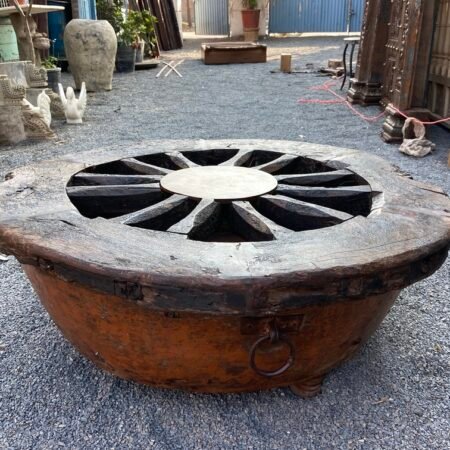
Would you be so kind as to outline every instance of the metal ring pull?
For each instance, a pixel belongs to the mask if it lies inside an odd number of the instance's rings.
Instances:
[[[295,360],[295,350],[294,346],[290,340],[286,337],[279,334],[279,331],[275,323],[272,323],[270,330],[268,334],[257,339],[252,346],[250,350],[250,360],[249,358],[250,367],[258,374],[265,377],[271,378],[282,374],[288,370],[293,364]],[[261,343],[269,341],[272,343],[281,342],[285,344],[289,347],[289,357],[285,364],[280,368],[273,371],[266,371],[261,369],[257,367],[255,360],[256,356],[256,352]]]

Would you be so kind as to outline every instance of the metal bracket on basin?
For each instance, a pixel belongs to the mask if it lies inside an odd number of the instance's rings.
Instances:
[[[288,337],[288,333],[297,333],[302,326],[304,321],[304,315],[297,316],[274,317],[264,318],[243,318],[241,324],[241,333],[245,335],[259,335],[258,339],[252,344],[249,354],[249,366],[259,375],[267,378],[271,378],[282,374],[292,367],[295,361],[296,352],[294,345]],[[270,371],[264,370],[258,367],[256,361],[256,354],[259,347],[264,344],[273,345],[281,343],[289,349],[289,354],[288,358],[284,364],[276,370]]]
[[[304,315],[286,315],[288,316],[266,317],[246,317],[241,320],[241,335],[257,335],[261,336],[269,334],[272,326],[275,325],[281,334],[292,333],[296,333],[302,328],[304,321]]]

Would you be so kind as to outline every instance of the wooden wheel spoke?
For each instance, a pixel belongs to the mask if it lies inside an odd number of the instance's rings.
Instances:
[[[248,151],[240,150],[236,155],[220,164],[218,165],[223,166],[240,166],[246,162],[250,159],[252,155],[252,151]]]
[[[232,203],[232,207],[234,211],[239,217],[239,223],[237,224],[241,233],[243,232],[247,235],[249,239],[253,239],[258,238],[266,240],[271,240],[280,235],[291,232],[291,230],[277,224],[268,218],[259,213],[248,201],[237,201]]]
[[[178,167],[182,169],[186,168],[195,167],[199,165],[192,161],[180,152],[171,152],[165,154],[170,157],[170,158]]]
[[[148,194],[156,192],[160,192],[160,187],[158,183],[153,183],[149,184],[121,185],[105,185],[83,186],[73,186],[67,187],[67,193],[70,198],[94,198],[101,197],[105,198],[118,197],[118,198]]]
[[[132,175],[110,174],[84,173],[83,172],[75,175],[74,178],[75,181],[87,185],[121,185],[144,184],[157,183],[161,180],[162,176],[160,175]]]
[[[253,167],[254,168],[268,173],[272,173],[277,171],[281,169],[286,166],[294,160],[298,158],[296,155],[284,154],[279,157],[269,162]]]
[[[160,202],[140,210],[117,217],[111,221],[129,225],[136,225],[156,218],[170,212],[184,203],[190,201],[187,197],[179,195],[174,195]]]
[[[138,160],[134,158],[127,158],[120,161],[124,164],[124,165],[140,174],[155,175],[166,175],[172,171],[172,170],[164,168],[147,163]]]
[[[259,200],[259,204],[264,214],[274,218],[277,222],[291,229],[296,230],[314,229],[319,227],[335,225],[351,219],[353,216],[344,212],[318,205],[279,195],[265,195]]]
[[[332,188],[320,187],[308,187],[279,184],[276,190],[276,193],[300,199],[314,200],[315,199],[349,199],[354,197],[367,196],[371,195],[371,189],[369,185],[336,187]]]
[[[168,229],[169,232],[185,234],[191,237],[205,232],[205,229],[210,228],[211,224],[218,215],[221,205],[216,201],[208,199],[204,199],[183,219]]]
[[[354,176],[353,172],[343,169],[345,170],[339,170],[327,172],[322,172],[306,174],[288,175],[276,175],[275,177],[279,183],[287,184],[292,185],[315,186],[319,186],[328,183],[332,182],[341,181],[348,179]]]

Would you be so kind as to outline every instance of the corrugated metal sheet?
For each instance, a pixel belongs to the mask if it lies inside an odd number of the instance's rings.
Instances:
[[[82,19],[88,19],[95,20],[97,17],[95,0],[78,0],[79,12],[79,18]]]
[[[228,10],[228,0],[195,0],[195,24],[196,34],[203,35],[229,35]]]
[[[341,32],[352,31],[360,31],[364,5],[364,0],[271,0],[270,5],[269,28],[270,33],[325,32]],[[349,12],[353,13],[351,16]]]
[[[364,14],[365,0],[351,0],[350,3],[351,12],[350,27],[349,31],[357,32],[361,31],[363,18]]]

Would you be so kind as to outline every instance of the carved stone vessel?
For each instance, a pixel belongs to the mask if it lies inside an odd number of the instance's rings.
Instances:
[[[352,150],[293,141],[155,141],[76,154],[15,171],[0,186],[0,250],[18,257],[46,309],[66,337],[96,365],[124,378],[157,386],[208,392],[238,392],[289,386],[299,395],[308,396],[318,393],[324,375],[357,352],[378,327],[403,288],[434,273],[446,259],[450,240],[450,200],[440,189],[409,179],[380,158]]]
[[[103,20],[98,21],[94,20],[74,19],[69,22],[64,31],[64,45],[71,72],[74,78],[77,89],[81,89],[81,85],[83,81],[86,83],[86,89],[93,92],[112,89],[112,80],[115,62],[117,47],[117,39],[113,28],[107,21]]]

